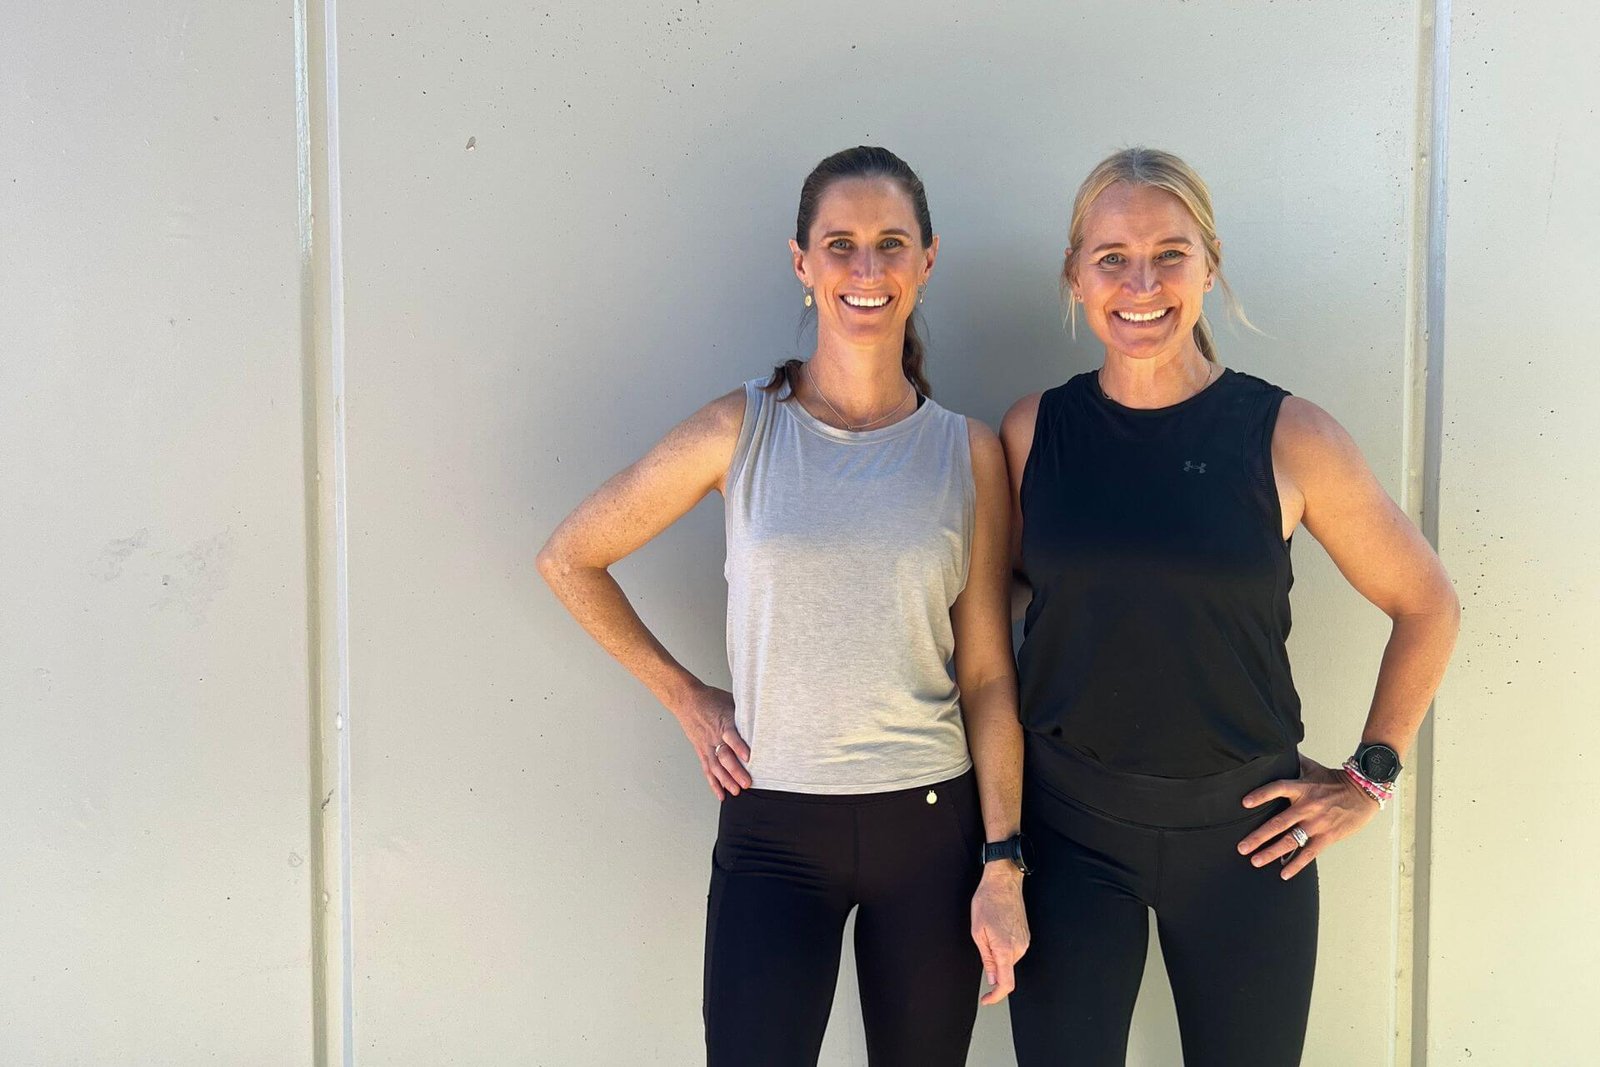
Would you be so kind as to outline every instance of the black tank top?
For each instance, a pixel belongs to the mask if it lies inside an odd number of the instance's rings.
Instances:
[[[1295,746],[1304,735],[1285,645],[1291,623],[1289,599],[1292,571],[1271,464],[1272,431],[1286,391],[1249,375],[1225,370],[1213,384],[1178,405],[1152,410],[1127,408],[1103,395],[1093,371],[1043,393],[1021,489],[1023,567],[1034,589],[1018,660],[1023,726],[1111,769],[1167,777],[1196,777],[1216,773]]]

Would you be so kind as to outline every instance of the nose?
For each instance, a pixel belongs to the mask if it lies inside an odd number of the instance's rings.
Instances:
[[[1147,260],[1143,260],[1133,265],[1126,275],[1126,284],[1132,296],[1143,296],[1155,293],[1159,288],[1158,274],[1153,263]]]
[[[865,280],[870,280],[874,278],[881,272],[882,262],[875,249],[869,247],[861,250],[855,259],[854,272],[856,276]]]

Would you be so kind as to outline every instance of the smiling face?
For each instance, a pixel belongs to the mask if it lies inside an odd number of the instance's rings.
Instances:
[[[1085,212],[1082,237],[1072,255],[1067,279],[1076,298],[1083,304],[1086,321],[1109,350],[1139,360],[1183,356],[1191,348],[1200,355],[1192,334],[1202,312],[1204,293],[1212,287],[1213,273],[1199,225],[1178,197],[1156,187],[1119,182],[1108,187]]]
[[[938,237],[924,247],[912,200],[895,180],[883,177],[845,178],[831,183],[821,195],[805,248],[790,241],[795,271],[802,284],[814,291],[819,334],[830,334],[853,344],[896,343],[918,300],[918,285],[927,280],[937,253]]]

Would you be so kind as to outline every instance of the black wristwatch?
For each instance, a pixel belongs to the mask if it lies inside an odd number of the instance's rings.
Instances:
[[[1402,765],[1397,752],[1391,747],[1381,743],[1360,744],[1352,758],[1362,775],[1372,782],[1382,785],[1392,785],[1402,770]]]
[[[987,843],[983,846],[981,857],[983,864],[1003,860],[1011,860],[1024,875],[1031,874],[1033,870],[1033,855],[1031,845],[1025,835],[1020,832],[1003,841]]]

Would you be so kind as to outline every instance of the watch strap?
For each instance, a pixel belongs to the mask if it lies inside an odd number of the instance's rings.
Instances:
[[[1001,842],[987,842],[983,845],[981,856],[983,864],[1005,860],[1012,862],[1025,875],[1032,872],[1032,855],[1026,837],[1020,832]]]
[[[999,842],[986,842],[983,847],[982,860],[985,864],[1000,860],[1015,860],[1018,854],[1018,842],[1016,836]]]

